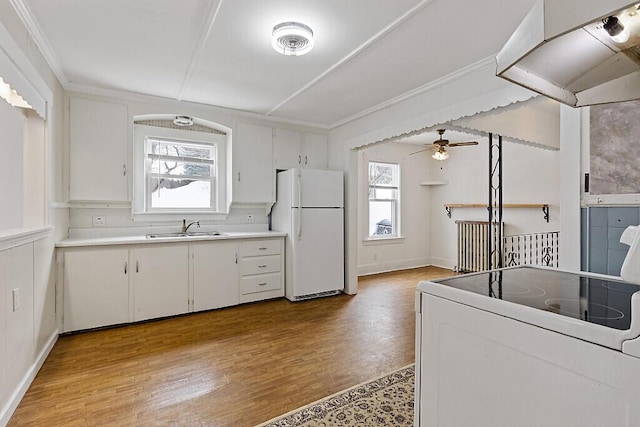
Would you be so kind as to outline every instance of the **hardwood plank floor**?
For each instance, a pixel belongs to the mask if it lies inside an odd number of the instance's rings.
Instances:
[[[144,426],[148,425],[213,426],[252,426],[306,404],[414,362],[414,299],[416,283],[421,280],[452,275],[453,271],[432,267],[362,277],[359,282],[359,294],[355,296],[344,295],[295,303],[280,299],[122,327],[60,337],[57,343],[10,421],[8,426]]]

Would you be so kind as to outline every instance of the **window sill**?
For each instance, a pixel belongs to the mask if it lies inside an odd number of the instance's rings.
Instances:
[[[185,211],[183,212],[160,213],[154,212],[133,212],[132,217],[133,221],[178,221],[184,219],[207,220],[226,220],[229,214],[225,212],[207,212]]]
[[[368,245],[391,244],[396,244],[403,243],[405,239],[403,236],[396,236],[392,237],[388,237],[370,238],[364,239],[362,243],[366,246]]]

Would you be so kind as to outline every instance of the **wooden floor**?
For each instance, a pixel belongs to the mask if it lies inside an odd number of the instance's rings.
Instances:
[[[177,425],[184,426],[252,426],[339,391],[414,362],[414,302],[415,288],[418,281],[453,274],[450,270],[429,267],[360,278],[358,296],[343,295],[295,303],[280,299],[128,326],[61,337],[8,424],[12,426],[105,426]]]

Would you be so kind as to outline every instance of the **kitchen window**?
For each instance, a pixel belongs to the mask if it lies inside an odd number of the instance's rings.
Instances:
[[[134,126],[134,188],[133,213],[134,219],[142,217],[149,220],[178,219],[188,215],[198,215],[198,218],[225,217],[227,205],[226,200],[226,162],[228,133],[220,131],[210,132],[206,126],[199,126],[196,131],[192,125],[189,129],[170,127],[173,120],[140,120],[136,118]],[[169,123],[166,128],[163,123]]]
[[[400,236],[399,223],[399,212],[400,208],[399,199],[399,185],[400,169],[399,164],[368,161],[368,199],[369,201],[368,238],[373,239],[396,238]]]
[[[215,174],[217,164],[216,159],[216,145],[182,141],[152,137],[147,137],[145,146],[146,158],[145,168],[146,172],[145,190],[146,202],[149,211],[169,209],[196,209],[203,208],[217,210]]]

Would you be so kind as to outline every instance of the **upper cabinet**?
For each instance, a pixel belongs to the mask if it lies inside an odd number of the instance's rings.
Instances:
[[[327,139],[326,135],[312,133],[289,129],[276,129],[275,133],[274,156],[276,169],[306,168],[313,169],[327,169]]]
[[[129,201],[128,175],[129,171],[128,160],[128,111],[125,105],[71,97],[69,108],[70,182],[70,199],[81,201]]]
[[[273,131],[271,127],[262,125],[238,122],[232,144],[233,171],[232,176],[232,199],[234,203],[247,204],[273,204],[275,200],[275,169],[273,163]]]

